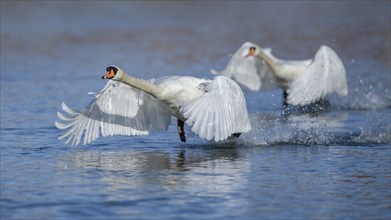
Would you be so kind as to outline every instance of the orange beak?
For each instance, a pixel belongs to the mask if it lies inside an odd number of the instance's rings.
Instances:
[[[114,71],[112,70],[108,71],[104,76],[103,74],[102,79],[110,79],[114,77],[115,75]]]
[[[246,56],[246,57],[253,56],[254,56],[255,52],[255,48],[250,48],[249,52]]]

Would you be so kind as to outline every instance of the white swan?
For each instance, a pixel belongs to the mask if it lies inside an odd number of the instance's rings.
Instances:
[[[181,141],[185,142],[184,122],[190,126],[192,131],[207,140],[221,141],[232,136],[237,137],[241,134],[251,130],[245,99],[239,85],[229,78],[220,75],[211,80],[201,79],[188,76],[175,76],[165,77],[152,81],[141,80],[128,75],[121,69],[114,66],[107,67],[107,73],[101,78],[111,79],[88,107],[81,112],[73,111],[63,103],[61,108],[70,116],[66,116],[58,112],[57,116],[67,124],[55,122],[56,127],[60,129],[69,129],[58,139],[67,139],[66,143],[79,144],[84,133],[84,144],[88,144],[99,137],[100,133],[104,136],[121,135],[147,135],[151,131],[165,131],[171,122],[171,115],[177,118],[178,124],[178,130]]]
[[[263,88],[269,88],[274,85],[281,87],[284,91],[284,107],[288,104],[301,106],[306,105],[322,100],[326,94],[335,92],[342,96],[346,96],[348,92],[344,65],[336,53],[328,46],[322,45],[315,55],[314,59],[295,61],[297,60],[290,61],[279,59],[272,55],[270,49],[263,49],[257,45],[250,42],[246,42],[241,46],[228,63],[226,69],[222,71],[210,70],[214,74],[218,74],[227,76],[232,78],[242,85],[253,91],[257,91]]]

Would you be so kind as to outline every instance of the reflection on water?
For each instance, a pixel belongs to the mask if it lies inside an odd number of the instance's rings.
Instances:
[[[177,186],[190,185],[193,183],[219,182],[219,190],[228,190],[223,187],[234,188],[242,184],[236,181],[229,184],[227,177],[234,172],[244,171],[248,169],[248,162],[239,160],[235,145],[228,148],[209,149],[206,154],[202,152],[192,151],[188,152],[185,148],[179,149],[176,153],[148,151],[105,152],[95,151],[79,151],[67,158],[62,159],[65,164],[58,164],[59,167],[74,167],[101,172],[105,174],[101,179],[112,190],[136,189],[139,187],[143,188],[151,184],[166,188],[173,188]],[[71,165],[66,163],[72,162]]]
[[[175,216],[187,216],[180,211],[185,209],[192,214],[211,216],[218,210],[221,216],[239,217],[244,215],[256,217],[269,216],[271,211],[278,218],[288,218],[293,213],[309,218],[335,218],[340,213],[353,218],[380,216],[374,210],[387,209],[386,203],[378,203],[377,198],[383,200],[391,195],[389,189],[391,176],[382,171],[390,161],[381,151],[389,150],[389,146],[379,147],[377,151],[368,151],[368,147],[356,147],[320,146],[304,147],[298,146],[246,147],[239,145],[213,146],[203,145],[146,151],[130,149],[123,146],[123,150],[118,149],[106,150],[91,150],[77,151],[57,161],[57,167],[66,168],[65,175],[74,171],[88,173],[86,185],[100,183],[102,187],[99,192],[109,204],[116,204],[124,208],[146,203],[162,211],[162,216],[166,216],[175,207]],[[354,213],[348,211],[364,202],[374,209]],[[136,213],[140,216],[149,217],[154,215],[148,213]],[[308,209],[320,210],[317,212],[308,212]],[[123,210],[126,214],[132,212]]]

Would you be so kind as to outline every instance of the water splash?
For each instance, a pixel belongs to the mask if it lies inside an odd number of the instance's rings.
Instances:
[[[281,114],[277,114],[251,115],[253,130],[247,137],[248,142],[255,145],[282,145],[287,144],[292,145],[350,145],[348,146],[375,144],[386,144],[391,142],[390,124],[386,120],[390,111],[386,109],[382,111],[373,111],[371,115],[366,112],[358,112],[354,113],[346,112],[330,112],[323,115],[314,116],[307,114],[298,114],[285,116]],[[365,117],[366,121],[360,121],[356,118],[362,118]],[[369,123],[373,126],[368,127]]]

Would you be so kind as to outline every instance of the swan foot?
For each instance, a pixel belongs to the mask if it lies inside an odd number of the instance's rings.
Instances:
[[[230,136],[232,137],[239,138],[241,134],[242,133],[234,133]]]
[[[177,122],[177,126],[178,132],[180,139],[182,142],[186,142],[186,140],[184,128],[184,122],[178,119]]]

